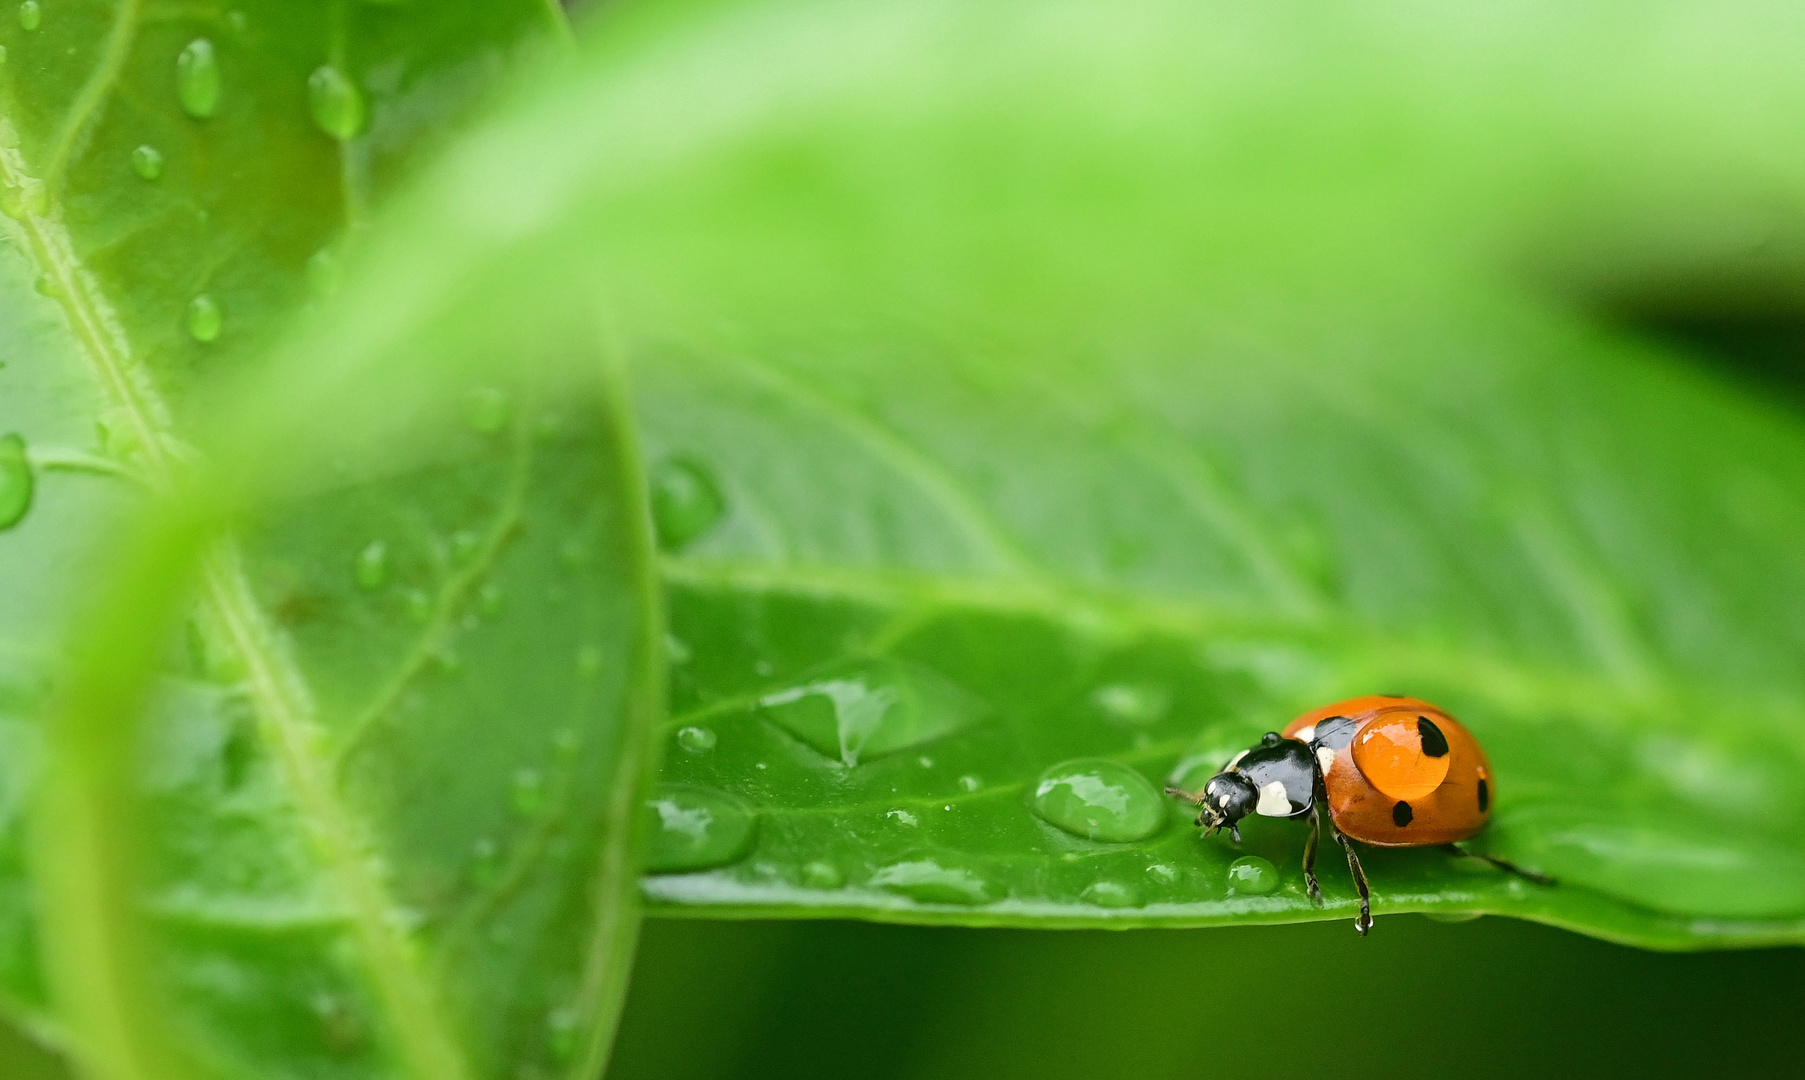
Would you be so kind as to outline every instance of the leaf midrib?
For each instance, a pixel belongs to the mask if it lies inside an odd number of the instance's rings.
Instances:
[[[253,596],[234,544],[226,539],[204,557],[202,605],[227,635],[245,667],[264,742],[273,748],[323,867],[347,901],[352,933],[364,951],[366,966],[409,1075],[425,1080],[463,1080],[468,1074],[465,1061],[434,1005],[434,995],[421,976],[411,946],[390,914],[396,910],[385,885],[369,868],[368,846],[337,797],[303,676],[281,648]],[[96,279],[83,268],[58,214],[58,204],[47,182],[33,176],[17,149],[0,149],[0,183],[24,196],[17,224],[26,237],[25,254],[51,283],[78,346],[112,411],[128,421],[143,463],[143,480],[160,495],[174,491],[178,480],[178,440],[169,409],[139,366],[133,365],[127,337]],[[103,69],[90,78],[72,116],[63,146],[72,146],[112,82]],[[131,22],[116,23],[107,56],[129,49]],[[0,114],[0,124],[10,130],[11,120]],[[18,141],[0,137],[0,146]]]

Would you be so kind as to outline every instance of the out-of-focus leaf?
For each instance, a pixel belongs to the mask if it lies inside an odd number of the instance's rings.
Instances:
[[[195,388],[244,364],[307,299],[334,293],[356,227],[524,47],[561,27],[554,6],[523,0],[474,9],[339,3],[174,10],[134,3],[33,5],[0,28],[0,169],[9,242],[0,263],[0,488],[24,477],[30,496],[0,529],[0,995],[26,1023],[68,1030],[84,1063],[105,1076],[591,1076],[607,1040],[633,931],[631,821],[653,688],[647,644],[653,619],[633,440],[590,344],[570,336],[504,355],[484,333],[390,316],[376,335],[329,317],[275,364],[275,386],[312,378],[317,391],[221,395],[209,414]],[[166,611],[187,579],[184,548],[131,553],[140,505],[182,486],[196,441],[220,450],[239,538],[203,560],[194,612],[165,644]],[[64,673],[57,632],[93,582],[134,565],[156,571],[114,586],[86,640],[90,666]],[[149,716],[137,719],[145,655],[160,661]],[[237,423],[238,436],[197,437],[221,415]],[[575,362],[587,373],[546,383],[539,373]],[[374,291],[410,292],[405,275],[377,282]],[[63,722],[46,736],[41,717],[54,700]]]

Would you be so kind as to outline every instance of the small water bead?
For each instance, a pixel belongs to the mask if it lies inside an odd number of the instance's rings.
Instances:
[[[1139,892],[1131,886],[1111,880],[1100,880],[1086,887],[1080,894],[1080,899],[1090,905],[1106,908],[1127,908],[1140,906],[1142,902]]]
[[[42,18],[42,9],[38,0],[25,0],[18,7],[18,20],[21,27],[28,32],[37,30],[41,24]]]
[[[1107,721],[1134,726],[1145,726],[1154,724],[1165,718],[1171,706],[1171,694],[1165,688],[1153,685],[1133,683],[1115,683],[1097,687],[1089,698]]]
[[[213,44],[206,38],[197,38],[189,43],[178,56],[176,64],[178,99],[184,112],[195,120],[211,118],[217,110],[221,94],[221,76]]]
[[[480,886],[484,886],[494,883],[500,876],[500,847],[493,839],[484,837],[478,840],[473,845],[470,872],[471,881]]]
[[[668,551],[679,550],[714,526],[724,514],[727,505],[714,479],[699,464],[673,459],[660,463],[652,472],[649,485],[651,506],[659,546]]]
[[[886,817],[906,827],[915,827],[919,824],[918,819],[912,812],[897,807],[886,812]]]
[[[517,770],[512,779],[510,805],[515,812],[525,817],[535,817],[544,809],[546,793],[544,779],[539,770],[528,767]]]
[[[363,95],[354,83],[339,69],[330,65],[323,65],[312,72],[308,79],[309,102],[313,119],[321,130],[335,139],[346,140],[355,137],[363,128],[366,110]]]
[[[969,793],[978,791],[982,785],[981,779],[977,776],[968,774],[959,777],[956,782],[958,786],[961,790]]]
[[[803,865],[801,876],[803,884],[808,887],[818,889],[839,889],[844,883],[844,876],[838,867],[828,862],[816,860]]]
[[[197,342],[210,343],[217,340],[223,327],[223,311],[219,303],[209,294],[204,293],[195,297],[189,304],[187,314],[187,327],[190,334]]]
[[[689,726],[678,730],[676,737],[678,743],[684,750],[694,754],[705,753],[714,749],[718,741],[717,733],[710,728],[698,726]]]
[[[373,540],[357,553],[354,563],[354,578],[357,586],[361,591],[370,592],[381,588],[389,579],[390,565],[387,544],[381,540]]]
[[[989,902],[997,897],[995,886],[985,877],[971,869],[946,865],[933,858],[920,858],[895,863],[881,868],[869,879],[872,885],[923,903],[969,906]]]
[[[1239,894],[1261,896],[1268,895],[1277,889],[1280,881],[1278,871],[1268,860],[1255,856],[1245,856],[1230,863],[1227,873],[1231,896]]]
[[[133,170],[144,181],[154,181],[160,178],[164,169],[164,158],[161,152],[149,145],[140,145],[132,151],[130,157]]]
[[[324,247],[315,252],[307,261],[305,271],[309,286],[314,295],[323,298],[336,294],[342,282],[342,264],[339,255],[330,247]]]
[[[493,387],[481,387],[472,390],[466,395],[465,406],[466,421],[472,430],[480,434],[489,435],[501,432],[508,426],[513,410],[512,396],[505,390]]]
[[[1168,885],[1176,883],[1179,877],[1178,871],[1174,867],[1163,864],[1153,864],[1146,868],[1148,876],[1153,880],[1163,885]]]
[[[1057,827],[1087,839],[1116,843],[1139,841],[1161,830],[1167,819],[1165,801],[1152,784],[1130,767],[1101,757],[1065,761],[1046,770],[1037,781],[1029,804],[1036,814]]]
[[[744,856],[750,848],[758,820],[756,810],[740,798],[720,790],[692,785],[665,783],[646,804],[652,817],[646,868],[651,873],[696,871],[731,864]]]
[[[935,671],[891,657],[839,661],[807,673],[798,685],[766,695],[759,702],[761,715],[823,754],[849,766],[943,737],[979,719],[984,712],[978,701]]]
[[[22,436],[16,433],[0,434],[0,532],[12,528],[22,520],[30,508],[34,494],[35,478],[27,452],[27,446]]]

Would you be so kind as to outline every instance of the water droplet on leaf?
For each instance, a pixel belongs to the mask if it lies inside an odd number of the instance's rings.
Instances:
[[[27,31],[34,31],[38,29],[42,20],[42,9],[38,0],[23,0],[18,9],[18,20],[21,27]]]
[[[382,540],[373,540],[356,555],[354,566],[354,576],[357,587],[366,592],[378,590],[387,582],[389,574],[389,559],[387,545]]]
[[[190,334],[197,342],[210,343],[217,339],[223,327],[223,310],[217,301],[209,294],[204,293],[197,296],[190,302],[187,313],[187,327]]]
[[[824,861],[811,861],[802,868],[802,882],[808,887],[818,889],[838,889],[844,884],[844,877],[840,870],[832,864]]]
[[[1126,683],[1114,683],[1098,687],[1091,693],[1091,701],[1109,722],[1134,726],[1144,726],[1156,723],[1167,715],[1171,702],[1171,694],[1165,688],[1148,684]]]
[[[526,817],[535,817],[543,810],[545,802],[545,786],[543,777],[538,770],[531,768],[521,768],[516,771],[512,779],[510,805],[515,812]]]
[[[24,439],[17,433],[0,434],[0,530],[10,529],[21,521],[31,506],[35,482]]]
[[[334,138],[343,140],[353,138],[362,129],[365,117],[365,106],[362,93],[344,73],[330,65],[323,65],[312,72],[308,79],[309,102],[313,119],[320,129]]]
[[[673,459],[657,465],[650,478],[650,500],[659,546],[668,551],[679,550],[710,529],[725,513],[725,501],[714,479],[699,464]]]
[[[720,790],[684,784],[661,784],[647,805],[652,817],[646,869],[654,873],[693,871],[726,865],[741,859],[750,848],[757,821],[756,811],[742,799]]]
[[[996,897],[995,888],[987,878],[971,869],[946,865],[933,858],[920,858],[895,863],[881,868],[871,877],[871,884],[920,902],[966,906],[989,902]]]
[[[131,152],[131,164],[134,172],[144,181],[155,181],[162,175],[164,167],[164,158],[160,151],[150,145],[140,145]]]
[[[918,827],[918,818],[911,812],[905,809],[897,808],[886,812],[886,817],[906,827]]]
[[[1081,900],[1094,906],[1106,908],[1123,908],[1140,906],[1141,900],[1139,893],[1132,887],[1112,880],[1101,880],[1093,883],[1085,888],[1080,895]]]
[[[1276,890],[1279,884],[1279,873],[1269,861],[1256,856],[1245,856],[1230,863],[1227,874],[1231,895],[1241,894],[1261,896],[1269,894]]]
[[[710,751],[717,745],[717,734],[710,728],[698,726],[688,726],[679,730],[676,737],[679,745],[688,752],[698,754]]]
[[[841,661],[807,673],[798,685],[766,695],[758,703],[765,717],[822,753],[850,766],[945,736],[979,719],[984,711],[975,699],[935,671],[890,657]]]
[[[1125,765],[1105,758],[1074,759],[1051,767],[1040,776],[1029,803],[1036,814],[1057,827],[1092,840],[1121,843],[1141,840],[1153,835],[1166,823],[1167,813],[1161,794],[1142,775]]]
[[[961,790],[969,793],[978,791],[982,785],[981,779],[974,775],[963,775],[958,778],[956,782]]]
[[[206,38],[197,38],[189,43],[177,57],[177,96],[184,112],[195,119],[208,119],[216,113],[221,94],[221,77],[214,46]]]

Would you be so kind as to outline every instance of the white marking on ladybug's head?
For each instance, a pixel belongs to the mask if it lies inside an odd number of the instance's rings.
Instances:
[[[1299,741],[1308,743],[1314,739],[1316,731],[1315,724],[1299,730],[1291,737]]]
[[[1317,748],[1316,754],[1321,772],[1326,776],[1335,760],[1336,752],[1325,746]]]
[[[1288,817],[1292,812],[1291,804],[1282,781],[1273,780],[1260,789],[1259,799],[1255,812],[1263,816]]]

